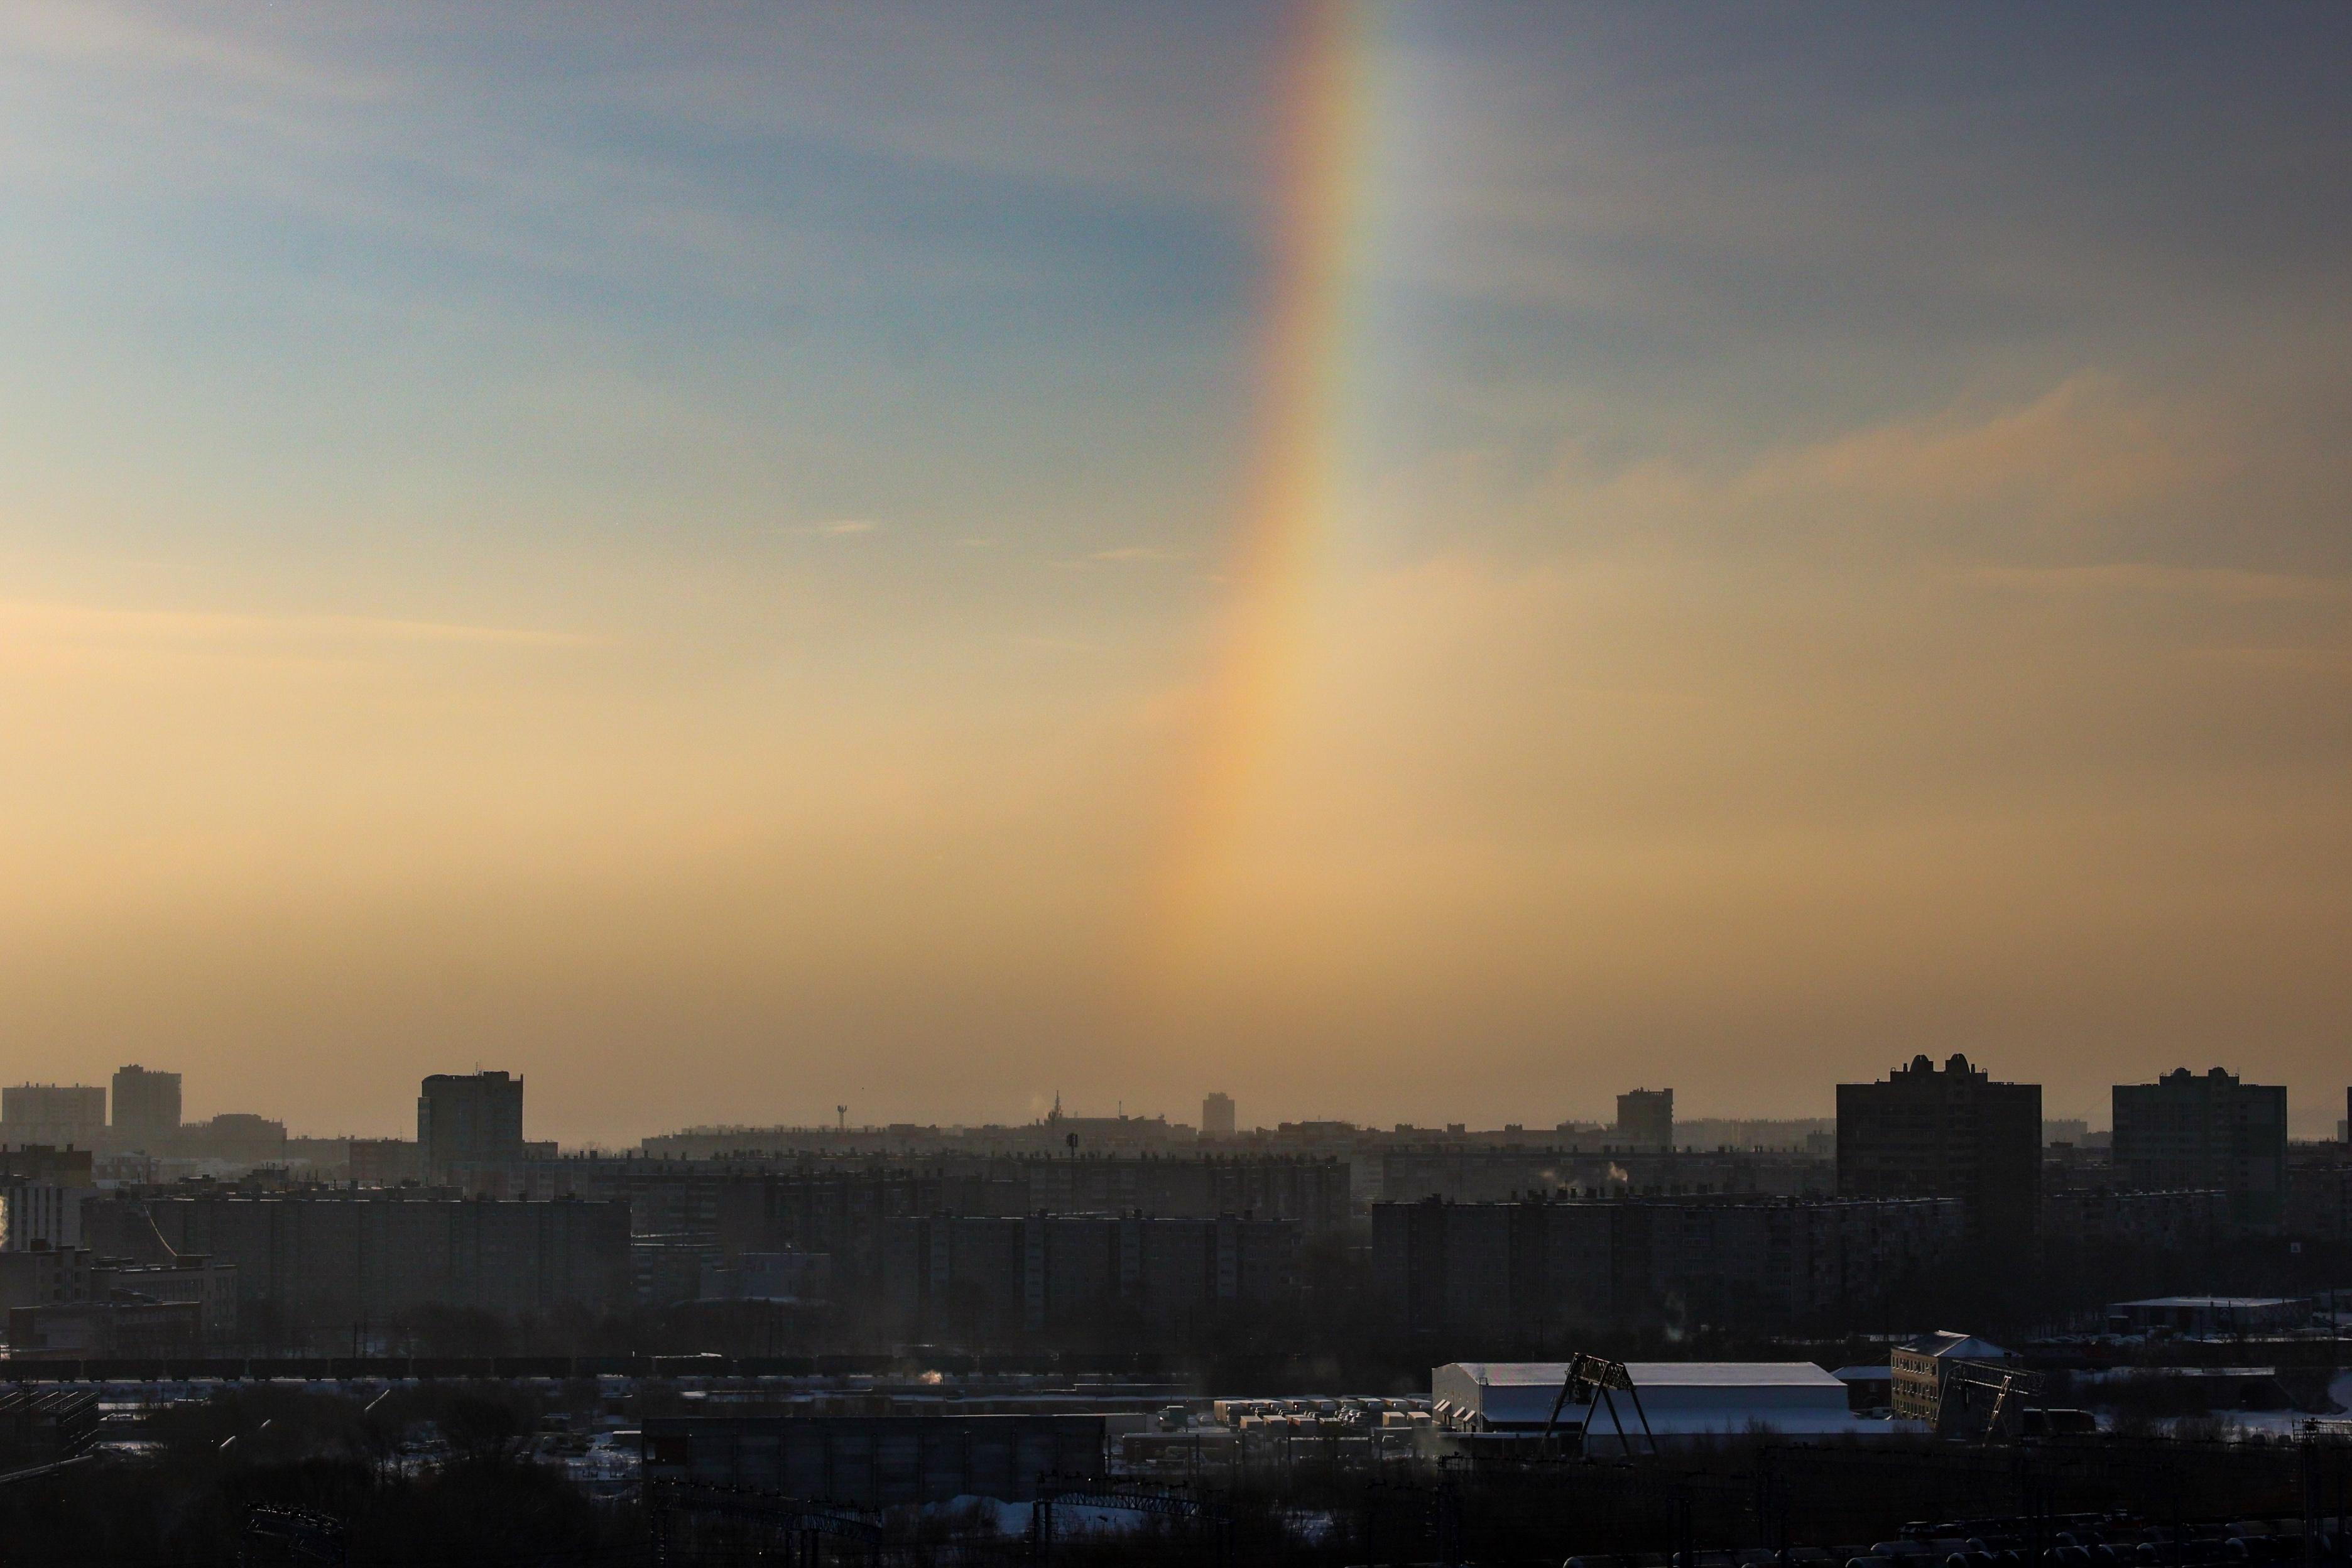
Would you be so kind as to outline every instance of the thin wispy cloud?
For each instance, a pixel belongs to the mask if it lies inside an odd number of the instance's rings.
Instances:
[[[268,614],[199,611],[160,611],[40,601],[0,601],[0,645],[103,641],[192,644],[273,643],[373,643],[533,647],[576,647],[593,645],[601,639],[572,632],[367,616],[310,613]]]
[[[788,536],[823,538],[849,538],[883,531],[884,525],[877,521],[866,519],[838,519],[809,523],[784,525],[777,531]]]

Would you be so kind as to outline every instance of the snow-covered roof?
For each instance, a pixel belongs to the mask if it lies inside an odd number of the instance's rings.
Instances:
[[[1948,1331],[1939,1331],[1908,1342],[1898,1348],[1904,1352],[1937,1358],[1956,1358],[1963,1360],[2011,1360],[2011,1352],[1993,1342],[1977,1336]]]
[[[1655,1433],[1739,1432],[1764,1426],[1786,1432],[1817,1433],[1854,1429],[1845,1384],[1811,1363],[1626,1363],[1634,1395],[1615,1392],[1603,1406],[1563,1401],[1560,1394],[1570,1363],[1456,1363],[1433,1369],[1432,1394],[1475,1426],[1490,1429],[1537,1429],[1554,1420],[1565,1427],[1586,1426],[1596,1432],[1611,1430],[1610,1407],[1628,1431],[1638,1431],[1643,1420]]]
[[[1646,1394],[1653,1389],[1793,1387],[1840,1388],[1836,1378],[1811,1362],[1703,1362],[1668,1363],[1643,1362],[1623,1363],[1635,1389]],[[1555,1390],[1566,1380],[1570,1363],[1559,1362],[1514,1363],[1464,1362],[1451,1364],[1470,1381],[1486,1388],[1514,1388],[1538,1385]]]

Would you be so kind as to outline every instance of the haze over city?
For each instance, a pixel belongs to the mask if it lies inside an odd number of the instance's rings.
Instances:
[[[1050,1106],[1191,1118],[1210,1089],[1259,1121],[1605,1122],[1619,1090],[1672,1082],[1685,1116],[1828,1117],[1833,1085],[1951,1051],[2042,1090],[2046,1115],[2105,1120],[2110,1086],[2213,1065],[2291,1089],[2298,1135],[2334,1134],[2352,1015],[2352,310],[2343,10],[1909,8],[1081,7],[174,6],[24,0],[0,25],[0,1043],[8,1081],[90,1082],[142,1059],[185,1073],[191,1114],[256,1110],[309,1132],[412,1131],[419,1078],[488,1067],[528,1077],[532,1139],[615,1142],[698,1122],[1026,1121]]]

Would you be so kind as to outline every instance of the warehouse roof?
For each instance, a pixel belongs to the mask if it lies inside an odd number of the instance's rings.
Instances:
[[[1952,1331],[1939,1331],[1906,1342],[1897,1348],[1905,1352],[1935,1358],[1971,1361],[2014,1359],[2011,1352],[1993,1342],[1976,1336]]]
[[[1865,1430],[1850,1410],[1846,1386],[1814,1363],[1799,1362],[1749,1363],[1630,1363],[1624,1366],[1639,1404],[1620,1393],[1609,1402],[1627,1431],[1638,1431],[1644,1418],[1654,1434],[1735,1433],[1765,1426],[1782,1432],[1813,1434]],[[1432,1391],[1448,1422],[1480,1430],[1538,1430],[1550,1421],[1570,1363],[1455,1363],[1433,1370]],[[1559,1405],[1559,1425],[1570,1429],[1591,1424],[1594,1433],[1615,1432],[1610,1415],[1571,1402]]]
[[[1834,1376],[1810,1362],[1643,1362],[1623,1363],[1636,1389],[1645,1394],[1654,1388],[1779,1387],[1840,1388]],[[1505,1363],[1466,1362],[1451,1364],[1476,1384],[1498,1388],[1538,1384],[1556,1390],[1567,1377],[1570,1363],[1560,1362]]]

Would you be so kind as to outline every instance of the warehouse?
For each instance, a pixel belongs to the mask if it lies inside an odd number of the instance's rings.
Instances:
[[[1811,1363],[1613,1363],[1632,1387],[1602,1400],[1581,1389],[1560,1400],[1571,1363],[1455,1363],[1433,1370],[1433,1405],[1440,1425],[1465,1433],[1538,1433],[1559,1407],[1558,1430],[1573,1435],[1590,1430],[1588,1451],[1600,1445],[1615,1449],[1620,1422],[1636,1447],[1644,1426],[1661,1442],[1764,1429],[1789,1436],[1885,1435],[1919,1430],[1916,1426],[1858,1415],[1851,1407],[1846,1385]]]

